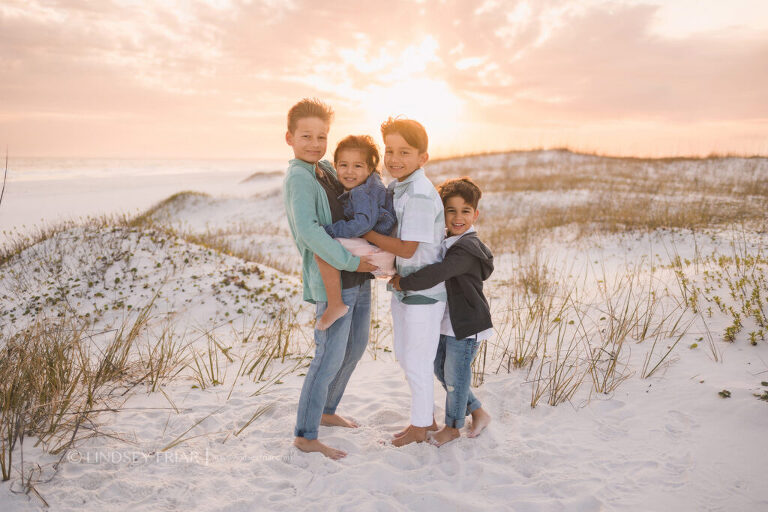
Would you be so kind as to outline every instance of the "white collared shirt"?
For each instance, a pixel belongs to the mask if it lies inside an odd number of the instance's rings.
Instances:
[[[402,182],[392,182],[389,187],[394,191],[393,202],[398,223],[397,230],[397,239],[420,242],[411,258],[396,257],[396,268],[399,275],[405,277],[428,265],[441,261],[440,253],[445,231],[444,211],[442,201],[434,186],[426,176],[423,169],[419,168]],[[405,297],[417,295],[443,302],[447,299],[444,282],[440,282],[432,288],[418,291],[394,291],[396,298],[402,302]]]

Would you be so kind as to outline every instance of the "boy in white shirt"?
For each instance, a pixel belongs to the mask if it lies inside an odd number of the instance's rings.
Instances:
[[[398,225],[396,238],[383,235],[371,231],[362,237],[382,249],[396,255],[396,268],[399,275],[406,276],[441,259],[441,243],[444,237],[445,225],[442,202],[435,188],[426,176],[422,167],[428,160],[428,138],[424,127],[414,120],[390,118],[380,126],[385,146],[384,164],[395,180],[390,185],[394,192],[394,204]],[[426,441],[427,430],[437,429],[433,418],[434,407],[433,364],[440,336],[440,326],[445,310],[446,292],[444,283],[440,282],[429,288],[416,292],[395,291],[391,303],[393,322],[395,355],[404,371],[411,390],[411,412],[410,425],[394,437],[393,444],[398,447],[414,442]]]

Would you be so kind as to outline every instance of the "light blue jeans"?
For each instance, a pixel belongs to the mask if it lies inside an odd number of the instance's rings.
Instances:
[[[465,425],[465,417],[481,407],[481,403],[474,395],[470,389],[472,376],[471,365],[480,344],[475,336],[459,340],[454,337],[441,334],[434,363],[434,373],[446,391],[445,414],[445,426],[460,429]]]
[[[314,330],[315,352],[303,384],[299,400],[296,426],[293,435],[311,440],[317,438],[322,414],[334,414],[341,399],[353,370],[365,351],[369,339],[371,296],[371,282],[367,279],[363,284],[342,290],[342,299],[345,305],[349,306],[349,311],[324,331]],[[316,302],[316,317],[318,320],[327,307],[327,302]]]

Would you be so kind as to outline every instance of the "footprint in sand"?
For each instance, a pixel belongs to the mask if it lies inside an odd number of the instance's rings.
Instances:
[[[699,428],[699,424],[688,415],[680,412],[671,410],[667,412],[665,428],[668,434],[676,438]]]

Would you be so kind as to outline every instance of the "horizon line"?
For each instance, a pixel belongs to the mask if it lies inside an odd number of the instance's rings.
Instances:
[[[586,149],[578,149],[567,146],[553,146],[551,147],[540,147],[505,149],[496,149],[473,151],[437,156],[429,159],[433,162],[437,162],[456,159],[503,154],[545,152],[550,151],[561,152],[612,159],[657,160],[698,160],[740,158],[744,159],[761,158],[768,158],[768,153],[757,153],[721,152],[713,151],[707,154],[670,154],[655,156],[632,155],[612,153]],[[236,161],[259,160],[267,161],[290,160],[289,155],[285,157],[231,156],[161,156],[99,156],[21,155],[13,156],[10,152],[6,152],[10,163],[15,159],[52,159],[107,160],[191,160],[195,161],[214,160],[227,160]]]

